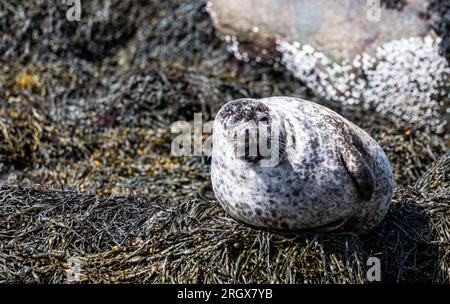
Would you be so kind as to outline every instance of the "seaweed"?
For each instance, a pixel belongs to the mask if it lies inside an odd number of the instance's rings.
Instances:
[[[235,221],[226,214],[216,201],[200,196],[182,203],[175,203],[160,196],[143,198],[130,196],[101,198],[76,192],[51,190],[37,187],[3,186],[0,191],[0,234],[1,244],[0,282],[79,282],[190,283],[366,283],[366,261],[369,256],[377,256],[384,266],[382,272],[383,282],[430,282],[449,283],[449,266],[450,241],[449,228],[450,188],[448,172],[450,164],[450,156],[448,152],[422,176],[414,185],[398,189],[394,195],[393,204],[386,218],[374,232],[362,237],[347,231],[324,234],[316,234],[308,232],[288,233],[253,228]]]

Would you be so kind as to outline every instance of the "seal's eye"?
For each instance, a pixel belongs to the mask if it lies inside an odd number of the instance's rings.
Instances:
[[[268,116],[264,116],[260,118],[259,121],[259,122],[268,123],[269,119],[269,117]]]

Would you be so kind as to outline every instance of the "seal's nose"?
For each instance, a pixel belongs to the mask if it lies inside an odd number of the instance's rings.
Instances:
[[[267,132],[263,132],[258,128],[248,128],[241,131],[236,135],[235,142],[235,149],[236,157],[239,159],[251,162],[256,162],[262,159],[270,156],[271,140],[270,136]]]

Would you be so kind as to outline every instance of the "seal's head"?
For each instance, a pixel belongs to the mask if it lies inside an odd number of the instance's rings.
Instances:
[[[217,114],[216,123],[220,125],[221,132],[214,133],[218,136],[224,137],[225,142],[232,148],[235,158],[244,161],[251,163],[256,163],[262,160],[274,159],[274,154],[279,160],[284,154],[284,145],[282,125],[279,115],[262,102],[252,99],[239,99],[226,103]]]

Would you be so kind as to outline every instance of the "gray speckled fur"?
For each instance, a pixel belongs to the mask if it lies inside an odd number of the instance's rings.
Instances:
[[[259,100],[243,99],[232,101],[223,106],[217,115],[214,125],[211,176],[214,193],[222,206],[233,218],[255,226],[292,230],[303,229],[334,230],[345,224],[360,233],[364,233],[377,226],[388,211],[394,187],[393,177],[389,161],[380,146],[364,131],[338,114],[327,108],[305,100],[285,97],[273,97]],[[265,106],[270,109],[271,122],[276,121],[281,123],[286,144],[285,151],[286,157],[273,167],[262,167],[256,162],[250,162],[236,158],[233,148],[233,139],[227,129],[230,119],[237,126],[244,114]]]

